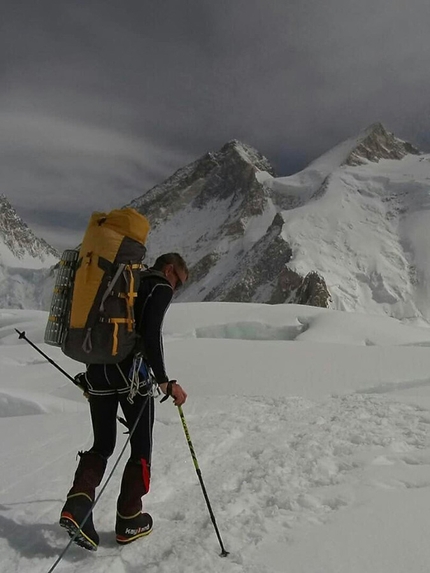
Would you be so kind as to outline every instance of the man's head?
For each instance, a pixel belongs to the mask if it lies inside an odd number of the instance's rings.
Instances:
[[[152,268],[163,273],[175,291],[183,285],[188,280],[188,268],[183,258],[177,253],[166,253],[157,258]]]

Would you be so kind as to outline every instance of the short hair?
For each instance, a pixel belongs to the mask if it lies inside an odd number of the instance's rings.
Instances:
[[[182,256],[178,253],[173,252],[171,253],[166,253],[159,256],[152,267],[155,270],[162,271],[164,267],[168,264],[172,264],[177,267],[184,271],[187,277],[189,273],[187,265],[185,261]]]

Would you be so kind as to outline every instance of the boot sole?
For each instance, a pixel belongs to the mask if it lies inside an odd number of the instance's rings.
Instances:
[[[141,533],[132,537],[126,537],[118,536],[117,534],[116,539],[117,543],[121,545],[125,545],[134,541],[140,538],[147,536],[152,532],[152,528],[149,530]]]
[[[67,516],[62,515],[59,522],[60,526],[66,529],[68,533],[70,538],[73,538],[73,542],[79,546],[88,550],[92,551],[96,551],[98,547],[96,543],[93,541],[80,529],[78,525],[74,520]]]

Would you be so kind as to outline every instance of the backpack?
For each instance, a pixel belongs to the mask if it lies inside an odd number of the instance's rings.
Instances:
[[[140,273],[143,267],[143,259],[146,252],[145,243],[150,226],[147,218],[131,208],[113,210],[108,214],[96,212],[92,215],[79,251],[68,250],[64,252],[59,265],[45,336],[45,343],[61,347],[64,353],[69,357],[85,364],[104,364],[120,362],[133,351],[137,337],[135,330],[134,312],[133,308],[140,281]]]

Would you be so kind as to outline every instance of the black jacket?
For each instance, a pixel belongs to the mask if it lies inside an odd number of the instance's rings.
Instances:
[[[173,289],[166,277],[160,272],[150,269],[142,272],[140,285],[136,301],[134,306],[135,312],[136,331],[139,337],[136,347],[135,352],[141,352],[151,368],[158,383],[168,382],[169,379],[166,373],[164,361],[164,351],[162,335],[162,329],[165,314],[170,305],[173,295]]]

